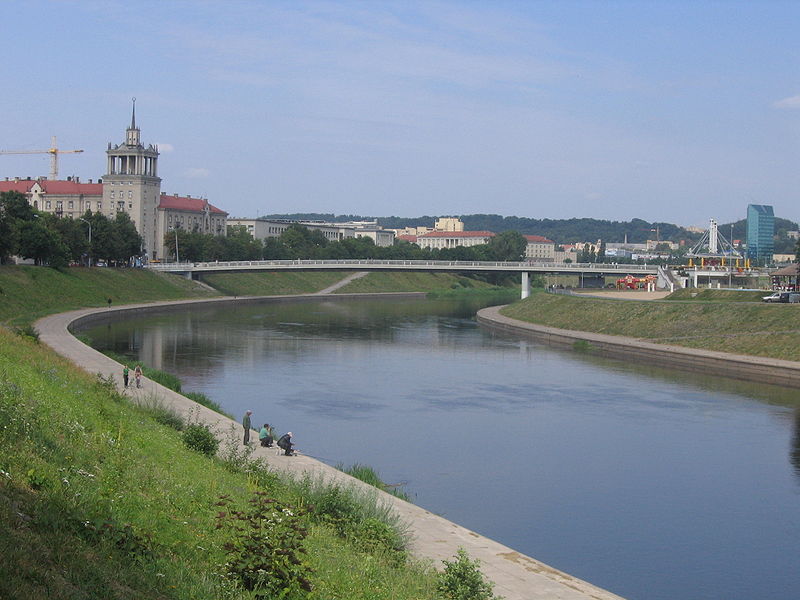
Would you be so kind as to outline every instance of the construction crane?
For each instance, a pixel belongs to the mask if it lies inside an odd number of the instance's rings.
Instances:
[[[51,141],[51,148],[44,150],[0,150],[0,154],[51,154],[51,162],[49,178],[51,180],[57,180],[58,176],[58,154],[75,153],[81,153],[85,150],[80,149],[72,150],[59,150],[57,147],[56,136],[52,136]]]

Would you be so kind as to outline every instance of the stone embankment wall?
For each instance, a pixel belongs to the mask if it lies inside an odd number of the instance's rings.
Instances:
[[[586,342],[591,350],[606,356],[639,362],[745,380],[792,387],[800,387],[800,363],[791,361],[752,356],[741,355],[648,342],[634,338],[560,329],[509,318],[500,314],[501,305],[480,310],[477,316],[478,322],[487,328],[533,339],[555,346],[574,348],[576,342]]]

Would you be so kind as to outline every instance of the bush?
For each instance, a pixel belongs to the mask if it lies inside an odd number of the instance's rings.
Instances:
[[[218,450],[219,442],[207,426],[202,424],[195,423],[188,425],[183,433],[183,440],[186,446],[192,449],[208,456],[214,456]]]
[[[257,491],[249,502],[250,508],[244,511],[230,510],[231,501],[228,496],[223,496],[217,505],[228,510],[217,514],[217,528],[227,528],[232,535],[231,540],[224,545],[226,556],[225,568],[227,576],[238,581],[257,598],[293,598],[304,597],[313,589],[309,577],[312,570],[303,559],[306,551],[303,545],[308,531],[300,524],[304,513],[268,497],[266,492]]]
[[[438,582],[437,589],[442,596],[448,600],[498,600],[493,594],[493,584],[485,580],[479,569],[480,562],[470,560],[468,554],[463,548],[458,548],[455,561],[442,561],[445,566],[444,570],[438,574]]]

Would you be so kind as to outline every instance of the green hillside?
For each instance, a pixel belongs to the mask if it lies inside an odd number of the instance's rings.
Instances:
[[[528,298],[504,308],[501,314],[525,321],[566,329],[632,337],[662,343],[790,360],[800,361],[800,347],[797,343],[797,337],[800,332],[800,306],[787,304],[766,304],[756,301],[747,302],[737,301],[746,297],[737,292],[716,295],[716,300],[705,299],[706,295],[701,293],[694,299],[689,291],[683,291],[676,297],[685,301],[651,301],[619,300],[550,294],[538,291]],[[750,294],[750,300],[763,294]]]
[[[309,594],[300,588],[286,598],[416,599],[436,597],[433,573],[406,561],[397,548],[400,539],[376,510],[338,487],[317,491],[281,479],[242,453],[238,437],[214,459],[188,448],[180,432],[151,418],[152,412],[134,406],[106,384],[81,371],[34,343],[0,329],[0,508],[0,598],[95,599],[241,599],[257,597],[246,590],[243,575],[254,564],[281,562],[282,550],[303,547],[307,552],[296,552],[298,564],[284,564],[286,572],[307,578],[314,587]],[[270,500],[269,507],[278,506],[285,523],[272,526],[242,542],[229,527],[216,528],[220,511],[250,515],[259,499]],[[270,549],[270,534],[283,541]],[[224,494],[228,508],[216,505]],[[285,589],[293,588],[288,574]]]

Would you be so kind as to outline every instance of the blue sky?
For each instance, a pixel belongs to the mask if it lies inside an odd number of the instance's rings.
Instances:
[[[0,149],[46,149],[55,134],[62,149],[81,148],[85,153],[61,156],[60,176],[102,177],[107,144],[123,142],[134,96],[143,142],[159,144],[162,192],[203,196],[235,217],[290,212],[412,216],[487,213],[542,218],[590,217],[617,220],[636,218],[689,225],[745,218],[747,203],[772,204],[778,217],[800,220],[800,2],[580,2],[470,2],[207,2],[7,1],[0,4],[0,32],[7,52],[0,68],[6,88],[0,99]],[[47,175],[50,159],[44,155],[0,155],[2,177]]]

